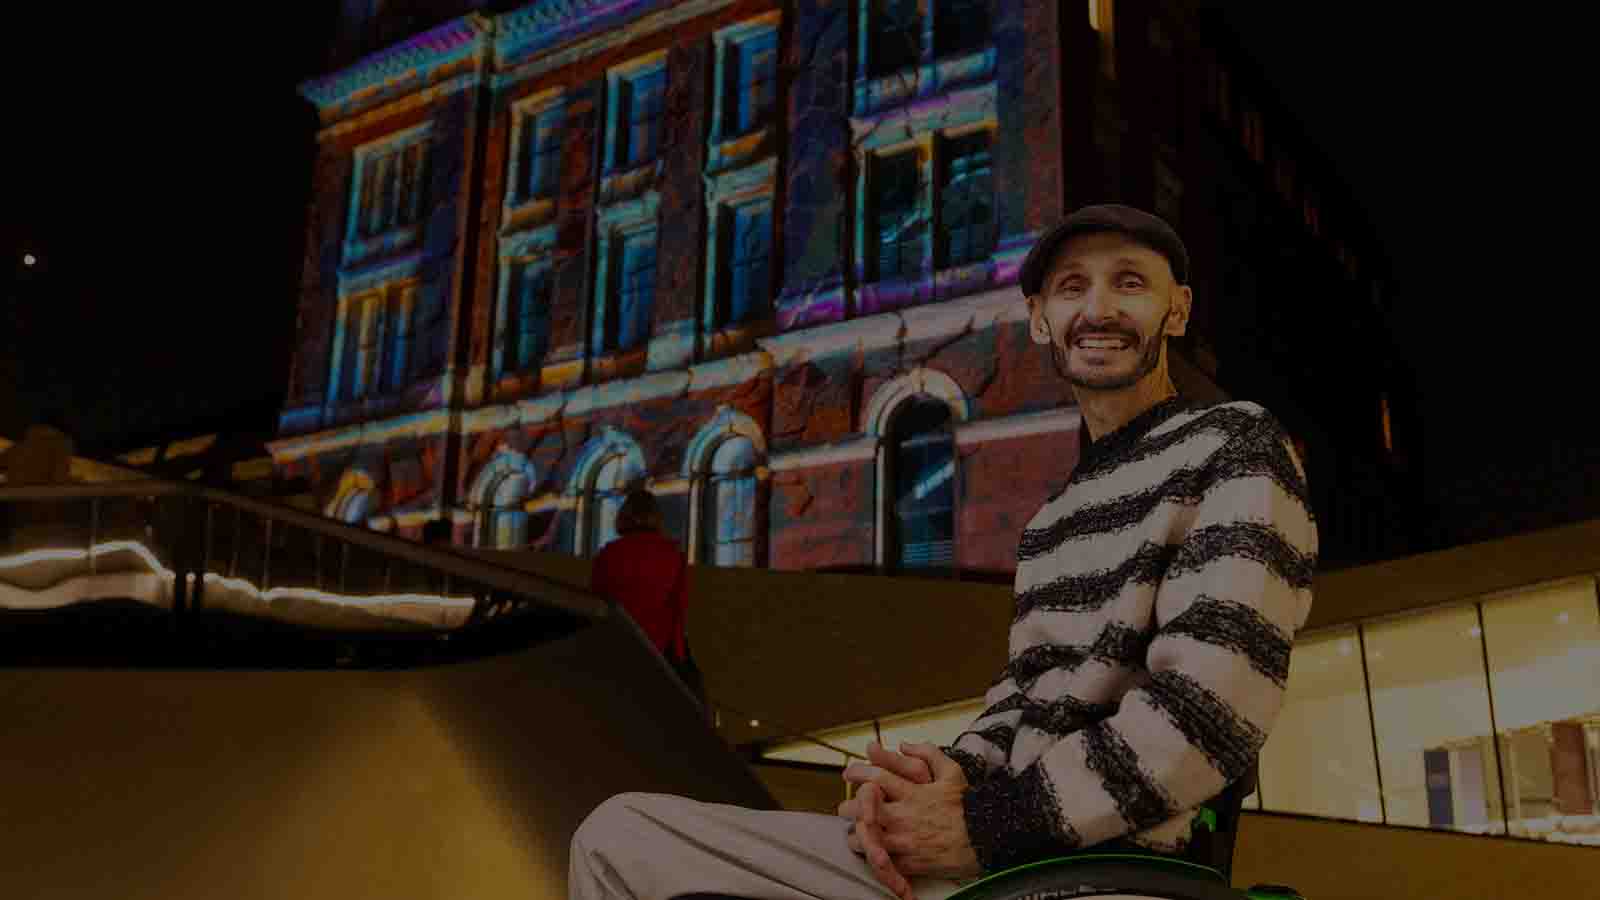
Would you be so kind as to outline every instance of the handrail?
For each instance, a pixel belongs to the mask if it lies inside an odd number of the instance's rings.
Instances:
[[[152,478],[146,481],[83,485],[0,487],[0,503],[15,501],[94,499],[117,497],[186,496],[212,501],[400,559],[496,589],[539,599],[551,606],[596,620],[611,615],[604,599],[543,576],[510,568],[436,547],[338,522],[321,516],[207,487]]]

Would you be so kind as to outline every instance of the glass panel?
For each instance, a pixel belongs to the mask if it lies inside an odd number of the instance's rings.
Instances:
[[[896,536],[899,564],[908,568],[949,566],[954,560],[954,489],[955,459],[953,438],[947,429],[950,413],[945,403],[927,398],[918,398],[909,402],[896,414],[893,427],[896,447],[893,463],[895,496]]]
[[[619,311],[617,326],[617,349],[630,349],[644,342],[649,335],[656,276],[655,231],[651,230],[627,236],[623,249]]]
[[[760,127],[771,121],[776,102],[776,76],[778,59],[776,31],[768,31],[743,42],[734,56],[736,68],[736,118],[732,132],[743,133]]]
[[[728,317],[728,324],[746,321],[754,311],[764,307],[770,287],[770,247],[771,229],[770,206],[764,202],[735,208]]]
[[[941,266],[956,266],[987,259],[993,250],[993,192],[988,131],[982,131],[945,142],[944,178],[942,185],[942,225],[941,232],[943,247]]]
[[[626,152],[623,156],[629,166],[637,166],[655,159],[657,155],[660,123],[665,87],[665,68],[659,68],[630,79],[625,85],[626,110],[629,125]]]
[[[1510,834],[1562,842],[1600,844],[1600,806],[1588,737],[1600,723],[1600,623],[1593,580],[1585,579],[1521,591],[1484,602],[1482,607],[1491,686],[1501,746]]]
[[[1356,630],[1352,628],[1297,641],[1292,649],[1287,692],[1278,718],[1259,759],[1259,782],[1263,795],[1273,801],[1265,809],[1371,822],[1382,822],[1369,712]]]
[[[870,63],[871,74],[875,77],[890,74],[917,64],[921,57],[923,23],[922,0],[872,0]]]
[[[545,111],[526,119],[523,140],[527,160],[521,198],[525,200],[548,196],[555,193],[559,162],[563,110],[558,108]]]
[[[925,217],[922,213],[918,155],[915,150],[878,158],[874,167],[873,190],[878,248],[878,278],[895,278],[915,275],[921,269],[923,226]]]
[[[1489,741],[1492,730],[1480,632],[1474,606],[1438,610],[1410,618],[1367,626],[1364,630],[1387,824],[1495,832],[1502,829],[1499,782]]]

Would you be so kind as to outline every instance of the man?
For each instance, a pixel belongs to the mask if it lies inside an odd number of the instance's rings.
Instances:
[[[937,900],[977,875],[1086,848],[1119,846],[1182,854],[1203,805],[1250,769],[1281,706],[1291,642],[1309,612],[1317,537],[1301,469],[1277,421],[1252,402],[1188,410],[1169,378],[1165,339],[1185,333],[1192,304],[1186,249],[1166,222],[1130,207],[1110,205],[1081,209],[1039,239],[1019,273],[1033,341],[1049,348],[1056,371],[1070,384],[1081,413],[1079,460],[1065,486],[1042,506],[1020,536],[1008,665],[986,695],[986,709],[949,748],[902,744],[901,754],[870,746],[871,765],[851,765],[844,776],[861,789],[832,816],[756,811],[648,794],[624,794],[603,803],[574,837],[570,887],[574,900],[662,900],[693,891],[772,900],[826,897],[835,900]]]

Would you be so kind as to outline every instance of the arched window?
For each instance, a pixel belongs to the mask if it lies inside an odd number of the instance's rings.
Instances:
[[[480,536],[482,546],[505,549],[526,546],[528,542],[528,514],[523,506],[531,489],[527,476],[520,472],[509,472],[494,481],[484,500]]]
[[[587,489],[585,501],[584,546],[585,554],[591,556],[617,537],[616,516],[628,491],[643,479],[644,473],[626,454],[617,452],[600,462]]]
[[[755,548],[758,480],[757,476],[758,452],[753,442],[745,436],[734,436],[720,443],[712,454],[702,501],[699,561],[725,567],[752,566],[756,564]]]
[[[885,488],[892,490],[885,512],[887,566],[901,569],[946,568],[954,565],[956,457],[950,405],[937,397],[921,394],[902,402],[892,415],[885,450]]]

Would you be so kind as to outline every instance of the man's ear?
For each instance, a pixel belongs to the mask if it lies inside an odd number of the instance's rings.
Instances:
[[[1183,336],[1186,332],[1192,307],[1193,294],[1191,286],[1181,285],[1176,288],[1172,295],[1172,307],[1171,312],[1167,320],[1166,335],[1171,336]]]
[[[1044,304],[1041,295],[1031,295],[1026,298],[1029,320],[1029,333],[1032,340],[1035,344],[1045,345],[1050,343],[1050,332],[1044,316]]]

